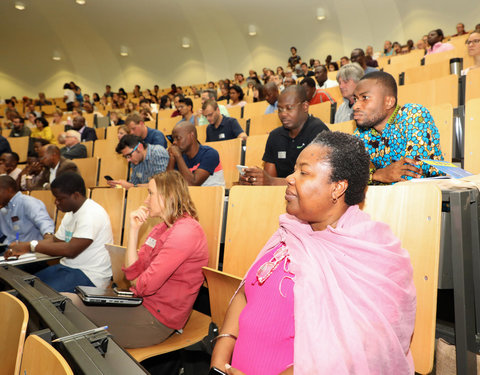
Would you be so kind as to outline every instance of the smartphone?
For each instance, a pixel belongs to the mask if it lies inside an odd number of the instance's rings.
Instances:
[[[111,181],[114,180],[111,176],[107,175],[104,176],[104,177],[107,181]]]
[[[172,144],[173,144],[173,139],[172,135],[166,135],[167,140]]]
[[[212,367],[209,372],[208,375],[226,375],[228,374],[224,372],[215,367]]]
[[[244,169],[245,169],[249,167],[241,165],[236,165],[237,171],[238,169],[239,174],[243,176],[245,174]]]
[[[133,296],[134,294],[134,293],[128,290],[125,290],[119,289],[116,287],[114,287],[114,292],[120,296]]]

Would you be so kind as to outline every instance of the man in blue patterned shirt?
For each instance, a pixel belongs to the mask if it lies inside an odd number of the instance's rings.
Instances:
[[[116,148],[116,152],[123,155],[131,164],[132,169],[130,176],[130,181],[119,180],[107,181],[112,188],[119,184],[126,189],[138,186],[147,186],[149,179],[155,175],[165,171],[169,161],[169,154],[163,146],[159,145],[146,144],[141,138],[132,134],[123,136]]]
[[[410,179],[440,175],[436,169],[419,160],[424,159],[443,160],[440,144],[440,135],[432,117],[426,108],[417,104],[407,104],[400,106],[397,102],[397,88],[395,80],[390,74],[378,71],[367,74],[359,82],[355,89],[354,96],[355,103],[353,107],[354,117],[358,127],[353,134],[363,140],[371,159],[370,183],[381,183],[388,184]]]

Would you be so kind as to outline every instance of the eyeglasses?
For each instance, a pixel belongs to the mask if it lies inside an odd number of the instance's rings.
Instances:
[[[140,143],[138,143],[133,149],[131,152],[123,156],[127,159],[128,161],[132,156],[132,155],[137,149]]]
[[[278,107],[278,113],[286,112],[290,112],[292,111],[298,106],[303,103],[298,103],[291,105],[287,105],[284,107]]]
[[[476,45],[480,43],[480,39],[474,39],[472,40],[468,40],[464,43],[468,46],[472,44],[472,45]]]
[[[288,249],[285,243],[281,241],[280,248],[276,251],[271,259],[263,264],[258,270],[256,274],[256,278],[261,286],[270,276],[282,260],[288,257]]]

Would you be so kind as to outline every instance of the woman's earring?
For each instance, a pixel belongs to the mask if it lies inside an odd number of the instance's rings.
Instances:
[[[333,204],[336,204],[338,199],[335,197],[332,199]]]

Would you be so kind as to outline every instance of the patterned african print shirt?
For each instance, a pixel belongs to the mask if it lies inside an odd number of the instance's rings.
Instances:
[[[418,158],[438,160],[443,160],[442,153],[440,147],[440,135],[433,118],[425,107],[421,105],[408,103],[402,106],[398,111],[394,119],[387,124],[381,133],[377,132],[374,128],[366,129],[356,128],[354,135],[362,139],[373,164],[376,169],[381,169],[405,157],[414,159]],[[423,162],[421,168],[423,172],[422,178],[435,176],[441,174],[433,167]],[[406,179],[413,179],[407,176]]]

